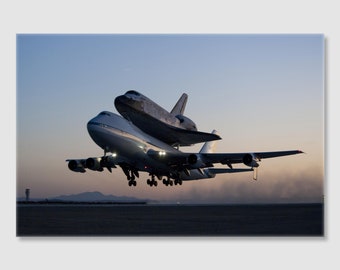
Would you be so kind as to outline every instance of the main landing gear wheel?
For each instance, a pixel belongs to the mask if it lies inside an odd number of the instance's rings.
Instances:
[[[128,183],[129,186],[136,186],[137,182],[134,180],[130,180]]]
[[[163,184],[167,186],[170,186],[168,185],[173,186],[173,181],[169,179],[171,178],[166,179],[164,177],[163,182]]]
[[[152,180],[148,179],[146,182],[150,187],[155,186],[156,188],[158,184],[156,180]]]
[[[155,180],[155,176],[153,175],[151,175],[151,180],[149,179],[147,179],[147,183],[150,187],[155,186],[159,185],[157,184],[159,183]]]
[[[175,179],[174,184],[177,185],[182,185],[182,180],[180,179]]]
[[[158,184],[158,182],[157,181],[153,179],[154,180],[147,179],[147,183],[150,187],[155,186],[159,185]]]
[[[139,175],[138,171],[134,169],[130,169],[126,167],[122,166],[121,166],[125,175],[126,175],[128,181],[128,185],[131,186],[136,186],[137,182],[135,181],[136,177],[139,177]]]

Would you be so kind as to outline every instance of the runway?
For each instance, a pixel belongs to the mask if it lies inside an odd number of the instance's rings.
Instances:
[[[17,236],[21,237],[28,236],[131,236],[202,236],[206,237],[213,236],[279,236],[324,236],[324,223],[323,204],[236,205],[94,205],[87,204],[67,205],[41,204],[17,204]]]

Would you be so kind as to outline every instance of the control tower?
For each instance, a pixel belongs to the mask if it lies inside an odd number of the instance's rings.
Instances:
[[[29,201],[30,191],[31,190],[27,188],[25,191],[26,199],[26,201]]]

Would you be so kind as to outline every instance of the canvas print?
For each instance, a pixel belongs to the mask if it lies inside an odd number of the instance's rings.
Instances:
[[[243,236],[306,236],[323,237],[324,231],[324,36],[320,34],[267,35],[189,34],[184,35],[138,34],[79,35],[17,34],[17,236]]]

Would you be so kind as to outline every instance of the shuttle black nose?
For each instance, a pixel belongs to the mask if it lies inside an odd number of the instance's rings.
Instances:
[[[116,97],[114,101],[114,104],[117,110],[119,111],[119,109],[120,109],[122,105],[126,104],[127,100],[127,98],[123,95]]]
[[[126,95],[122,95],[115,98],[114,103],[115,107],[120,114],[121,112],[121,114],[127,110],[131,110],[129,109],[134,108],[138,107],[138,102],[137,102],[132,98],[126,96]]]

